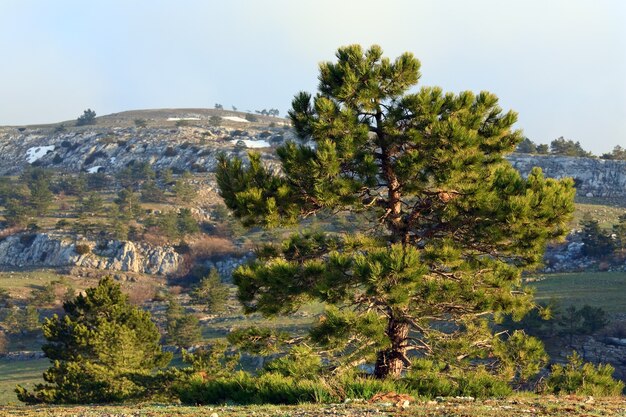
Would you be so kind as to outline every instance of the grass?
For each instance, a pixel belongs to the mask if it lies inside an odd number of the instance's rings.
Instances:
[[[14,392],[16,384],[20,384],[26,387],[31,388],[34,384],[43,382],[42,377],[43,371],[49,367],[50,363],[48,359],[42,359],[23,361],[12,361],[5,359],[0,359],[0,405],[4,405],[14,403],[19,403]],[[0,415],[5,415],[0,408]]]
[[[626,313],[626,272],[584,272],[580,273],[566,273],[545,275],[537,277],[538,281],[528,283],[536,289],[536,300],[541,301],[547,301],[554,299],[564,306],[572,305],[581,306],[587,304],[594,307],[600,307],[609,313]]]
[[[33,289],[42,287],[53,281],[58,280],[63,276],[52,270],[40,270],[10,271],[4,271],[0,272],[0,288],[7,289],[13,298],[20,299],[25,299]]]
[[[622,397],[616,397],[592,399],[572,396],[564,397],[548,396],[544,397],[532,395],[500,400],[468,401],[452,399],[440,402],[417,401],[405,409],[386,403],[327,404],[329,405],[303,404],[295,406],[238,406],[196,407],[150,404],[111,406],[18,406],[0,407],[0,415],[8,417],[68,417],[72,416],[91,417],[118,416],[164,417],[168,416],[192,417],[209,416],[214,413],[221,417],[238,417],[242,416],[269,417],[311,417],[325,415],[357,417],[357,416],[378,417],[386,416],[455,417],[543,416],[550,417],[579,417],[610,416],[615,417],[626,416],[626,400]]]
[[[607,229],[609,229],[615,224],[619,222],[618,217],[621,215],[626,214],[626,208],[613,206],[609,205],[591,204],[576,203],[575,208],[574,216],[570,226],[573,228],[580,228],[580,222],[587,213],[594,219],[598,220],[600,227]]]

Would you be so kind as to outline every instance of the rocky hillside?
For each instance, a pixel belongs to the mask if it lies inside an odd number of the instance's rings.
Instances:
[[[595,158],[572,157],[539,155],[515,154],[510,156],[509,160],[515,168],[524,174],[528,174],[532,168],[536,166],[541,168],[546,176],[553,178],[571,177],[575,179],[578,194],[585,197],[626,198],[626,161],[612,160],[606,160]]]
[[[217,153],[243,154],[247,148],[254,148],[262,152],[268,160],[273,159],[273,148],[294,137],[285,119],[255,115],[256,121],[250,122],[246,113],[219,110],[197,109],[163,109],[124,112],[97,118],[96,126],[75,127],[73,122],[43,126],[17,127],[0,127],[0,175],[16,175],[30,164],[73,172],[99,172],[114,173],[136,162],[149,162],[155,170],[170,168],[176,171],[210,172],[214,170]],[[626,198],[626,161],[614,161],[591,158],[514,154],[508,160],[525,175],[535,166],[541,167],[547,176],[556,178],[571,177],[576,178],[579,195],[590,197]],[[142,121],[145,127],[139,127],[137,121]],[[216,117],[220,126],[215,126]]]
[[[289,140],[296,140],[285,119],[221,110],[195,109],[162,109],[124,112],[96,118],[96,125],[76,127],[73,121],[53,125],[17,127],[0,127],[0,175],[18,175],[29,165],[49,168],[70,173],[98,173],[115,174],[136,163],[148,162],[155,172],[169,168],[175,173],[186,171],[201,173],[202,185],[193,212],[201,220],[208,220],[207,214],[198,204],[200,200],[213,203],[217,199],[213,174],[219,153],[243,156],[248,149],[259,150],[268,164],[275,161],[275,147]],[[177,269],[180,259],[171,247],[138,246],[130,242],[108,242],[104,250],[101,242],[88,242],[91,252],[82,255],[77,253],[73,236],[48,235],[41,233],[26,245],[24,235],[11,237],[0,241],[0,266],[43,266],[47,267],[73,265],[90,268],[158,274],[169,274]],[[522,174],[527,175],[534,166],[540,166],[548,177],[575,177],[579,196],[626,199],[626,161],[607,161],[599,159],[513,154],[508,159]],[[227,276],[233,265],[213,265]],[[568,263],[572,256],[563,256]]]
[[[35,165],[57,169],[75,173],[79,172],[94,173],[99,172],[114,173],[136,162],[149,162],[155,170],[171,168],[174,172],[188,170],[199,172],[212,171],[215,167],[216,157],[219,152],[230,154],[239,153],[250,147],[271,152],[271,148],[293,137],[284,119],[256,116],[257,122],[249,122],[242,113],[211,110],[192,109],[181,110],[132,111],[98,118],[96,125],[76,127],[71,123],[45,126],[21,127],[0,127],[0,175],[12,175],[20,173],[27,165]],[[217,117],[219,126],[209,120],[212,116]]]

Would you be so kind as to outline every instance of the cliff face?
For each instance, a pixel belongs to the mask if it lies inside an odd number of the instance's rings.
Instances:
[[[10,236],[0,241],[0,265],[14,267],[48,267],[75,266],[93,269],[133,272],[163,275],[176,272],[183,258],[171,247],[157,247],[125,241],[108,241],[99,243],[84,241],[79,244],[89,246],[89,252],[81,254],[77,252],[76,244],[72,239],[42,233],[38,234]]]
[[[570,157],[543,155],[513,154],[507,158],[515,168],[525,176],[536,166],[541,168],[547,177],[554,178],[571,177],[575,179],[578,195],[590,197],[601,197],[626,198],[626,161],[602,160],[604,159]]]

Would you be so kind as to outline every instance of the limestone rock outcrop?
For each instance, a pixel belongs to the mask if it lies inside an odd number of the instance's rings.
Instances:
[[[544,155],[512,154],[507,158],[512,165],[525,176],[536,166],[542,169],[546,177],[555,178],[571,177],[575,179],[578,196],[595,197],[601,197],[626,198],[626,161],[612,160],[605,160],[597,158],[568,157],[562,156]]]
[[[113,240],[97,242],[85,241],[77,242],[71,238],[43,233],[23,234],[10,236],[0,241],[0,266],[13,267],[51,267],[74,266],[95,269],[165,275],[176,272],[182,261],[182,256],[169,246],[161,247],[154,247],[147,244]],[[82,250],[76,250],[80,244]]]

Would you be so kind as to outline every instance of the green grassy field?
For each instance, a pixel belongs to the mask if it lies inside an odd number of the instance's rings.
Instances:
[[[626,272],[604,272],[600,273],[588,272],[581,273],[569,273],[545,275],[538,277],[538,281],[528,283],[536,289],[536,300],[541,301],[547,301],[554,299],[564,306],[574,305],[579,306],[587,304],[594,307],[600,307],[609,313],[626,313]]]
[[[4,405],[9,404],[15,404],[19,403],[14,392],[16,384],[21,384],[27,387],[32,387],[35,383],[39,383],[43,382],[42,377],[42,373],[48,367],[50,363],[48,359],[43,359],[23,361],[11,361],[4,359],[0,359],[0,404]],[[0,415],[4,415],[1,410]]]

